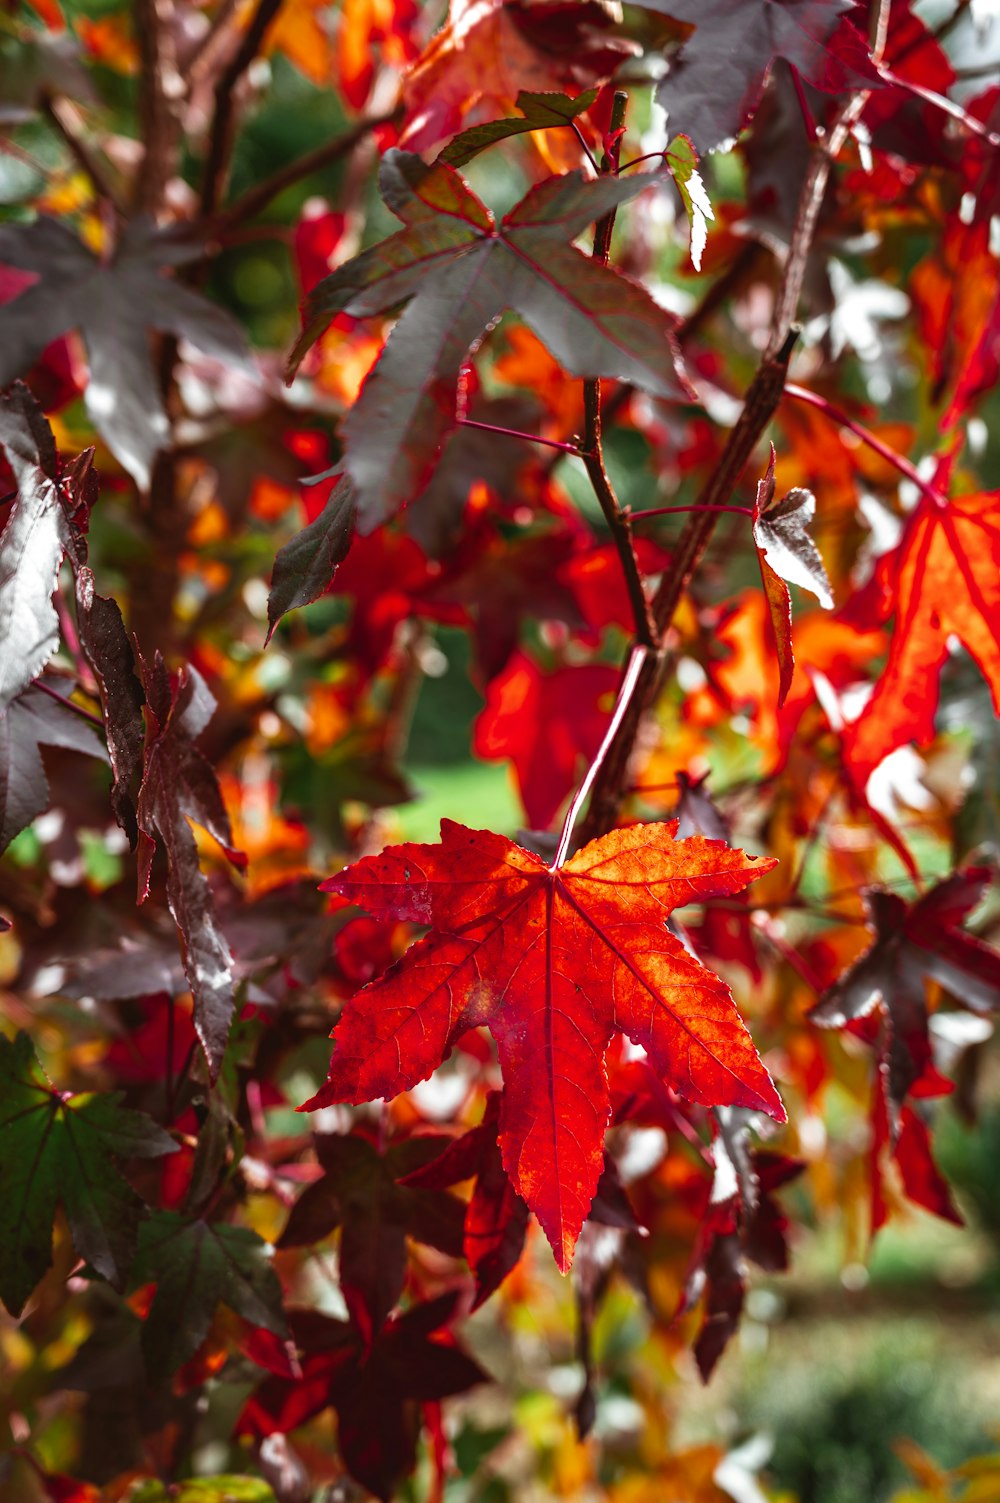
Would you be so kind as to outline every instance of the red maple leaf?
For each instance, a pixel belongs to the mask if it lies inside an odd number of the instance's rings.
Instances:
[[[976,660],[990,686],[995,708],[1000,714],[1000,491],[955,497],[945,504],[925,495],[911,515],[899,547],[880,561],[881,618],[895,611],[895,627],[886,666],[864,711],[845,736],[845,756],[855,780],[862,788],[871,772],[887,754],[911,740],[922,746],[933,739],[939,673],[948,655],[948,638],[953,633]]]
[[[784,1120],[782,1104],[733,1003],[729,988],[693,958],[665,927],[674,908],[742,889],[776,864],[701,838],[675,841],[675,824],[638,825],[612,832],[585,847],[561,867],[551,868],[503,836],[444,821],[439,845],[404,844],[363,859],[324,884],[377,915],[390,913],[433,927],[396,966],[349,1001],[335,1031],[336,1045],[328,1080],[303,1109],[397,1095],[431,1074],[460,1036],[486,1024],[496,1041],[505,1085],[498,1136],[505,1170],[542,1225],[562,1269],[567,1269],[600,1176],[611,1105],[603,1055],[617,1030],[644,1048],[660,1077],[693,1102],[748,1106]]]

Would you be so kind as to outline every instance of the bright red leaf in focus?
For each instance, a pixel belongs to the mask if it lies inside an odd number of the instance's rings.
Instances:
[[[674,908],[741,890],[776,864],[703,838],[675,841],[675,824],[637,825],[600,837],[555,871],[505,837],[444,821],[440,845],[400,845],[358,862],[323,885],[378,915],[387,914],[433,926],[400,963],[349,1002],[335,1031],[336,1048],[327,1082],[305,1108],[394,1096],[430,1075],[464,1032],[486,1024],[496,1041],[505,1083],[498,1136],[505,1170],[540,1222],[565,1272],[600,1178],[610,1103],[603,1055],[617,1030],[645,1048],[661,1078],[696,1103],[743,1105],[784,1120],[784,1109],[724,983],[693,958],[665,927]]]

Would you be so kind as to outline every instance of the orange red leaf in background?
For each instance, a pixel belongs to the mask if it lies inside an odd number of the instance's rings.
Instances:
[[[900,545],[879,561],[877,580],[882,593],[875,611],[884,620],[894,613],[895,622],[887,664],[861,716],[845,732],[845,755],[860,788],[883,757],[911,740],[922,746],[933,739],[939,675],[949,652],[949,638],[953,633],[972,655],[989,684],[995,709],[1000,713],[1000,491],[955,497],[944,505],[925,495],[909,517]]]
[[[422,152],[471,123],[514,115],[520,91],[578,93],[609,76],[617,65],[636,50],[630,42],[612,33],[613,11],[596,0],[555,0],[541,5],[522,0],[452,0],[448,21],[420,56],[403,85],[407,116],[401,141],[411,150]],[[552,170],[567,170],[578,163],[581,152],[571,132],[562,129],[532,138],[545,141]]]

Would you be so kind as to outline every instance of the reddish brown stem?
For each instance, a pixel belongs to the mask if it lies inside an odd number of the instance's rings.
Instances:
[[[140,58],[140,76],[139,101],[141,134],[144,148],[142,160],[134,183],[134,203],[138,210],[155,215],[162,206],[166,188],[175,171],[177,147],[177,125],[172,93],[177,74],[173,49],[174,17],[172,0],[135,0],[134,23]]]
[[[822,396],[791,382],[785,385],[785,394],[818,410],[832,422],[846,429],[852,433],[914,484],[937,506],[947,508],[949,499],[931,483],[922,477],[910,461],[886,444],[867,428],[849,416]]]
[[[33,686],[39,689],[48,696],[66,708],[92,724],[103,732],[104,728],[104,722],[102,718],[80,706],[45,683],[43,679],[39,678],[35,681]]]
[[[552,440],[545,437],[476,420],[460,417],[458,420],[459,426],[467,427],[502,435],[528,442],[540,444],[573,455],[580,455],[581,451],[579,445]]]
[[[735,514],[753,518],[754,513],[751,508],[738,506],[724,505],[707,506],[700,504],[692,504],[648,509],[636,512],[630,512],[630,518],[633,523],[638,520],[651,518],[669,514],[709,512],[713,515],[724,513]]]
[[[882,78],[887,82],[928,103],[959,123],[969,132],[982,138],[995,148],[1000,148],[1000,137],[979,120],[970,114],[956,102],[921,85],[905,79],[883,67],[880,71]]]

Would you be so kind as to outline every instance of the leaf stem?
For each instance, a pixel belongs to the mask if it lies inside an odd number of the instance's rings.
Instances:
[[[661,151],[654,152],[646,153],[625,163],[620,165],[618,169],[618,175],[626,171],[649,160],[656,159],[663,161],[665,153]]]
[[[647,648],[656,650],[658,638],[632,540],[630,516],[620,505],[604,463],[602,436],[601,382],[597,377],[583,380],[583,392],[585,425],[581,456],[619,555],[634,618],[636,642]],[[615,213],[613,209],[596,224],[592,258],[606,267],[609,260]],[[609,132],[611,138],[624,127],[628,98],[624,91],[617,91],[614,97]],[[620,133],[612,149],[613,156],[602,158],[601,169],[604,174],[617,173],[617,154],[621,138]]]
[[[863,425],[850,417],[824,397],[794,383],[786,383],[785,394],[818,410],[832,422],[848,430],[908,479],[939,508],[948,508],[948,499],[938,488],[921,476],[913,464]]]
[[[477,420],[459,417],[458,422],[459,426],[472,428],[514,438],[524,441],[544,445],[562,452],[577,456],[581,456],[581,450],[578,444],[567,443]]]
[[[751,508],[742,506],[694,504],[690,505],[668,506],[638,511],[631,511],[629,515],[632,522],[642,519],[646,519],[674,513],[688,513],[709,512],[714,515],[721,513],[729,513],[751,517],[755,514]]]
[[[574,119],[568,122],[579,142],[596,175],[600,175],[601,170],[578,124]]]
[[[928,103],[959,123],[969,132],[980,137],[995,148],[1000,148],[1000,136],[954,101],[930,89],[901,77],[886,67],[880,67],[880,76],[888,83]]]
[[[87,710],[61,694],[39,678],[34,681],[32,687],[36,687],[55,701],[84,719],[103,732],[105,727],[103,718]]]
[[[549,870],[555,871],[565,862],[577,817],[592,787],[607,754],[613,744],[631,703],[644,666],[651,654],[647,646],[636,642],[632,648],[611,719],[596,755],[570,804],[563,824],[558,849]]]

